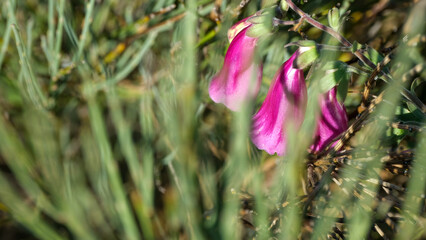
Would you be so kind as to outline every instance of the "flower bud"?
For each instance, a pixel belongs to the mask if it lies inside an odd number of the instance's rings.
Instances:
[[[328,20],[330,27],[331,27],[336,31],[338,31],[340,26],[339,19],[340,21],[339,9],[338,9],[335,7],[333,7],[328,13]]]
[[[213,77],[209,87],[209,94],[213,102],[222,103],[230,109],[234,111],[239,110],[241,106],[245,101],[255,97],[259,90],[262,77],[262,65],[257,63],[255,60],[255,50],[258,39],[246,35],[246,33],[252,25],[246,18],[231,27],[228,33],[228,37],[230,41],[230,45],[225,56],[224,64],[220,72]]]
[[[336,95],[337,87],[333,87],[333,88],[321,96],[320,104],[321,110],[321,115],[319,120],[318,120],[314,143],[311,147],[312,152],[319,152],[325,149],[331,142],[348,128],[348,119],[346,114],[346,110],[343,104],[338,101]]]
[[[289,8],[289,7],[288,3],[284,0],[281,0],[280,4],[280,8],[285,12],[287,12]]]
[[[270,154],[277,153],[279,156],[285,154],[286,148],[286,128],[290,122],[293,127],[299,128],[303,121],[307,102],[307,94],[306,85],[302,70],[293,67],[293,63],[300,53],[297,51],[282,65],[276,74],[266,97],[258,112],[254,115],[251,136],[253,143],[260,149],[264,150]]]

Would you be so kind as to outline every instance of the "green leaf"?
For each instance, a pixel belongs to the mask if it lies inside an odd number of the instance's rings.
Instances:
[[[247,30],[246,35],[253,38],[257,38],[262,36],[271,32],[271,29],[266,26],[263,24],[254,24]]]
[[[348,77],[342,78],[337,88],[337,98],[339,102],[344,103],[345,100],[348,92],[349,87],[349,83],[350,75],[348,72]]]
[[[414,117],[420,120],[424,121],[426,120],[423,113],[413,104],[411,102],[407,102],[407,106],[409,110]],[[425,83],[426,81],[420,78],[416,78],[412,83],[410,89],[413,94],[416,95],[416,91],[415,93],[416,88]]]
[[[267,15],[263,14],[259,15],[257,15],[253,16],[248,19],[247,18],[247,22],[249,22],[253,24],[261,24],[265,22],[266,22]]]
[[[377,65],[379,63],[383,61],[384,57],[376,50],[375,49],[368,46],[365,46],[365,47],[355,41],[353,44],[352,49],[352,53],[354,53],[359,50],[363,48],[366,49],[364,53],[365,56],[372,62]],[[384,68],[385,71],[388,71],[387,68]]]
[[[414,119],[421,121],[426,121],[426,118],[425,118],[423,113],[413,104],[409,102],[407,102],[407,104],[408,108],[412,115],[413,115]]]
[[[354,53],[363,47],[362,46],[362,45],[355,41],[354,40],[352,47],[352,53]]]
[[[321,78],[321,82],[319,84],[322,92],[325,92],[329,90],[343,81],[345,82],[342,87],[341,91],[345,91],[345,87],[347,93],[347,86],[344,85],[347,84],[350,74],[347,70],[347,66],[345,63],[338,61],[333,61],[325,64],[324,69],[325,69],[325,73],[324,77]],[[345,94],[341,95],[341,96],[343,100],[346,96]]]
[[[421,78],[416,78],[412,83],[410,89],[415,95],[416,93],[415,91],[417,87],[425,83],[426,83],[426,80],[425,80]]]
[[[383,61],[384,57],[377,51],[374,48],[368,47],[367,46],[366,57],[370,60],[375,64],[377,64]]]
[[[402,121],[414,121],[425,122],[426,120],[426,119],[423,113],[413,104],[409,102],[407,102],[406,105],[406,107],[400,107],[396,108],[395,115],[397,118],[398,119]]]
[[[313,63],[318,57],[318,52],[316,48],[317,47],[313,47],[308,50],[307,50],[302,53],[297,57],[296,61],[293,62],[293,66],[294,68],[303,69],[307,67]]]

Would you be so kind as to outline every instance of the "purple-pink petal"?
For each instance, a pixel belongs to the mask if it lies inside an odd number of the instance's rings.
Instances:
[[[292,123],[292,127],[299,128],[303,121],[306,107],[307,95],[306,85],[302,70],[293,68],[293,62],[299,54],[296,51],[282,66],[276,74],[266,97],[258,112],[254,115],[251,136],[253,143],[260,149],[264,150],[270,154],[277,153],[279,156],[285,154],[286,148],[286,128],[287,124]]]
[[[336,96],[336,86],[322,96],[320,101],[321,113],[320,119],[318,121],[317,130],[316,130],[314,143],[311,147],[312,152],[318,152],[324,150],[326,146],[330,144],[334,138],[335,138],[345,131],[348,127],[348,120],[345,108],[343,104],[339,103]]]
[[[254,61],[256,44],[258,39],[246,36],[247,27],[236,35],[232,41],[227,51],[222,69],[218,74],[213,77],[209,87],[209,94],[212,100],[218,103],[222,103],[230,109],[234,111],[239,110],[242,104],[249,99],[255,97],[259,90],[262,77],[262,66]]]

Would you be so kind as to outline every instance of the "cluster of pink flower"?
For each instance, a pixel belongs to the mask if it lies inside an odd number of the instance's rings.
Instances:
[[[307,101],[307,91],[302,68],[298,69],[293,66],[295,59],[303,52],[300,48],[282,65],[274,77],[264,102],[252,119],[251,139],[258,148],[272,154],[284,155],[286,151],[286,123],[292,121],[294,127],[299,128],[303,122]],[[221,71],[213,77],[209,87],[209,93],[212,100],[218,103],[222,103],[233,111],[237,111],[246,100],[256,97],[260,87],[262,78],[262,65],[253,61],[258,38],[247,36],[247,32],[253,24],[247,18],[242,20],[229,29],[228,38],[230,42]],[[336,99],[336,86],[320,97],[321,116],[318,121],[311,148],[312,152],[320,152],[327,146],[348,127],[348,121],[344,105]]]

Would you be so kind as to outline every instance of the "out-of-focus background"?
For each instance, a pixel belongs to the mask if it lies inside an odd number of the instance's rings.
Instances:
[[[0,239],[304,239],[425,239],[425,173],[426,161],[425,114],[400,94],[403,87],[425,104],[426,0],[293,1],[305,12],[323,24],[328,25],[327,15],[334,6],[340,11],[340,34],[356,45],[376,64],[384,64],[383,71],[392,76],[393,81],[384,81],[380,72],[375,79],[367,99],[362,99],[365,83],[375,72],[353,55],[353,49],[320,52],[319,59],[304,73],[309,88],[327,77],[315,67],[318,62],[339,61],[345,64],[342,83],[347,84],[345,103],[351,129],[342,149],[329,155],[319,156],[308,152],[315,120],[315,100],[308,107],[301,134],[289,133],[290,151],[283,157],[271,156],[255,147],[250,140],[250,119],[265,97],[274,74],[297,48],[284,45],[306,39],[333,46],[342,46],[329,35],[305,22],[298,26],[277,26],[263,37],[258,52],[264,67],[262,86],[257,100],[241,112],[233,112],[209,99],[208,88],[211,78],[221,69],[228,43],[227,31],[234,23],[261,10],[278,19],[295,20],[300,16],[290,9],[286,13],[279,9],[279,1],[243,0],[132,0],[0,0]],[[360,121],[366,110],[363,100],[370,104],[381,97],[385,98]]]

